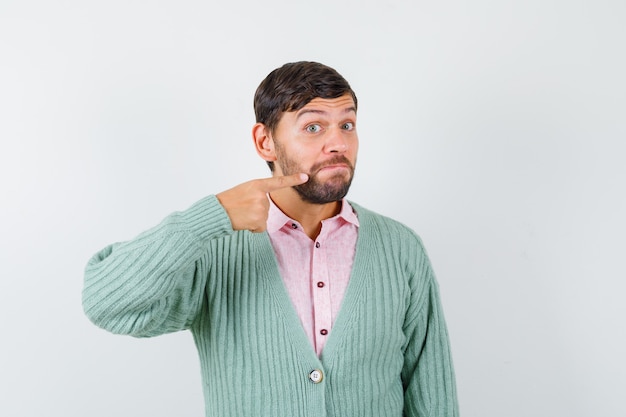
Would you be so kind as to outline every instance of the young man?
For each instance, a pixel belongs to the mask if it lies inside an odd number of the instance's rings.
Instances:
[[[286,64],[270,73],[256,91],[254,104],[257,120],[252,133],[257,153],[271,168],[273,177],[250,181],[218,194],[206,197],[187,210],[168,216],[162,223],[127,242],[111,245],[92,257],[86,269],[83,305],[92,322],[112,332],[144,337],[186,329],[192,330],[201,362],[207,416],[296,416],[449,417],[458,415],[455,383],[446,328],[434,275],[419,238],[407,227],[345,200],[354,172],[358,147],[356,128],[357,98],[345,79],[333,69],[313,61]]]

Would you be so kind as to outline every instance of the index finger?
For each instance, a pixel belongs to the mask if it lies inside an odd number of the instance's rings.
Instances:
[[[308,181],[309,178],[307,174],[303,173],[299,173],[286,176],[277,176],[259,180],[261,183],[261,187],[263,191],[267,193],[283,188],[290,187],[302,184]]]

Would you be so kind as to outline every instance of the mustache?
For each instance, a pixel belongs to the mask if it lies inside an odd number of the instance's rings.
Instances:
[[[338,155],[328,160],[314,165],[310,169],[311,174],[317,173],[320,170],[326,167],[339,164],[343,164],[348,166],[351,171],[354,171],[354,167],[350,161],[343,155]]]

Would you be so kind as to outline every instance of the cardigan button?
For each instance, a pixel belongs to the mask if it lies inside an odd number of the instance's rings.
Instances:
[[[309,379],[314,383],[316,384],[320,383],[323,379],[323,374],[321,370],[316,369],[312,371],[311,371],[309,375]]]

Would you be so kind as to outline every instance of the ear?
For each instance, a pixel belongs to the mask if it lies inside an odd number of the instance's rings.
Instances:
[[[257,153],[260,157],[266,161],[276,161],[276,158],[274,146],[274,142],[272,138],[268,128],[264,124],[260,123],[256,123],[253,127],[252,131],[252,135],[255,146]]]

